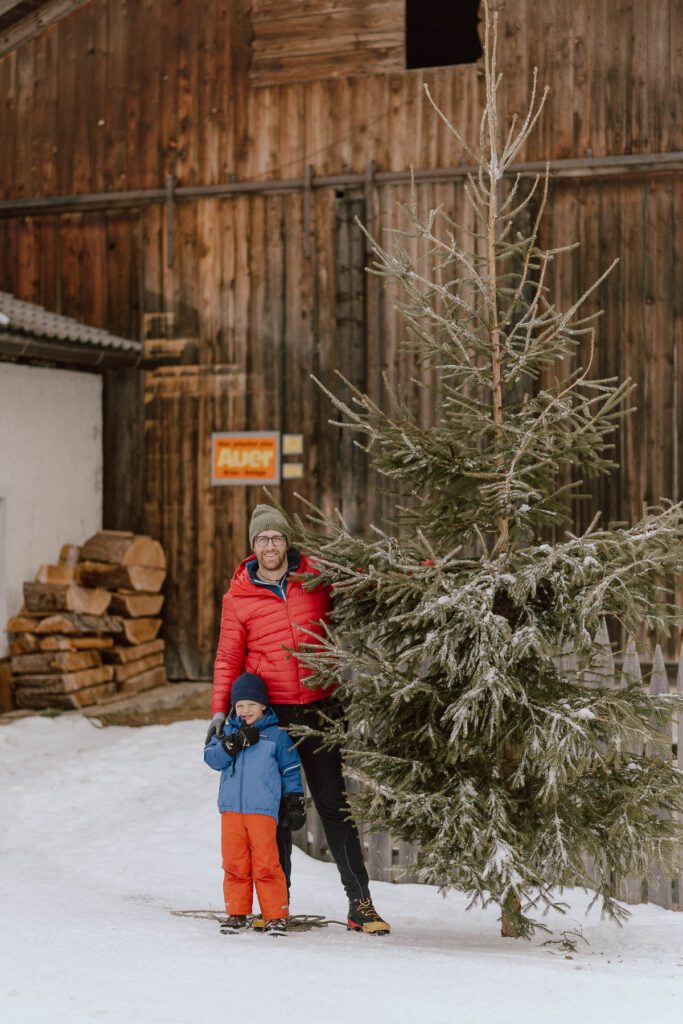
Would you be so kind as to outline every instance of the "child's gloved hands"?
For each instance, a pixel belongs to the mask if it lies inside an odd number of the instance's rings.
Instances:
[[[256,727],[247,725],[246,724],[241,726],[236,734],[235,734],[240,743],[240,747],[252,746],[258,742],[260,737],[260,732]]]
[[[239,752],[245,747],[252,746],[258,742],[260,737],[259,730],[253,726],[246,725],[242,725],[237,732],[221,737],[221,744],[226,752],[232,757],[236,757]]]
[[[288,827],[295,831],[299,829],[305,824],[306,818],[306,813],[305,800],[303,794],[297,793],[289,793],[283,799],[283,804],[279,820],[279,824],[283,826]]]

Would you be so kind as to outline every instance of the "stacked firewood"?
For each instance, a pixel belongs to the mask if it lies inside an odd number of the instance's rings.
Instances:
[[[160,592],[166,573],[166,561],[162,546],[151,538],[121,531],[100,531],[79,549],[71,544],[63,546],[58,565],[42,565],[35,581],[24,584],[24,609],[7,623],[11,638],[10,651],[16,703],[19,708],[75,708],[98,703],[118,695],[129,695],[165,684],[164,641],[158,637],[163,596]]]

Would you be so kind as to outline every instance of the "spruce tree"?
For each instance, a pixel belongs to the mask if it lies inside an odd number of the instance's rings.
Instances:
[[[537,122],[546,95],[538,98],[535,77],[527,116],[501,133],[496,102],[500,84],[495,58],[496,22],[486,16],[486,98],[477,146],[470,146],[437,109],[476,167],[465,189],[478,229],[472,234],[454,224],[442,209],[420,214],[415,193],[405,208],[406,225],[384,244],[373,238],[374,268],[395,291],[409,341],[434,377],[435,425],[425,430],[398,391],[381,405],[346,382],[341,396],[326,388],[344,430],[350,429],[396,497],[393,518],[367,536],[352,534],[340,515],[331,518],[312,508],[298,521],[299,539],[321,567],[317,581],[335,586],[334,616],[324,642],[301,655],[315,670],[313,684],[338,682],[350,729],[331,722],[329,737],[342,744],[348,774],[363,785],[354,807],[369,827],[419,844],[418,878],[469,894],[472,904],[499,904],[505,935],[530,936],[541,923],[532,913],[559,904],[558,890],[576,885],[594,888],[606,914],[619,921],[628,915],[613,894],[612,872],[645,874],[651,857],[673,857],[678,833],[673,812],[683,809],[682,775],[671,762],[652,755],[661,716],[671,716],[675,697],[652,697],[637,684],[611,689],[599,685],[600,647],[594,637],[604,619],[633,637],[645,628],[668,633],[676,617],[668,582],[683,569],[683,508],[673,502],[647,510],[636,524],[603,526],[596,519],[585,532],[570,532],[570,497],[583,487],[575,470],[588,479],[613,470],[613,435],[626,408],[630,384],[595,378],[590,358],[577,366],[580,350],[593,352],[595,323],[581,311],[599,281],[565,310],[551,300],[551,268],[563,249],[544,249],[538,242],[548,188],[547,173],[527,189],[507,172]],[[430,257],[416,265],[403,244],[407,234],[426,242]]]

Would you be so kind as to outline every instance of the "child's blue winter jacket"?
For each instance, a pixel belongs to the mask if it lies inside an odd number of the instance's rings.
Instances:
[[[278,820],[282,794],[303,793],[299,757],[292,745],[293,741],[286,731],[279,727],[275,713],[268,707],[261,718],[253,724],[260,732],[259,742],[242,750],[234,758],[227,753],[216,735],[204,749],[204,760],[211,768],[221,771],[218,799],[219,811],[270,815]],[[225,734],[236,733],[244,722],[233,710],[224,729]]]

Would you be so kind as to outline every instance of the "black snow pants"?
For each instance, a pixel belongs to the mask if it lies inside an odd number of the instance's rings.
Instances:
[[[366,898],[369,894],[369,881],[359,836],[355,823],[350,818],[339,748],[321,749],[319,737],[306,737],[296,748],[301,760],[309,791],[322,823],[330,852],[338,868],[343,886],[349,899]],[[271,704],[283,729],[297,724],[320,729],[319,708],[332,717],[337,709],[341,710],[337,702],[332,699],[305,705],[291,704]],[[277,838],[280,860],[289,890],[291,877],[292,830],[278,825]]]

